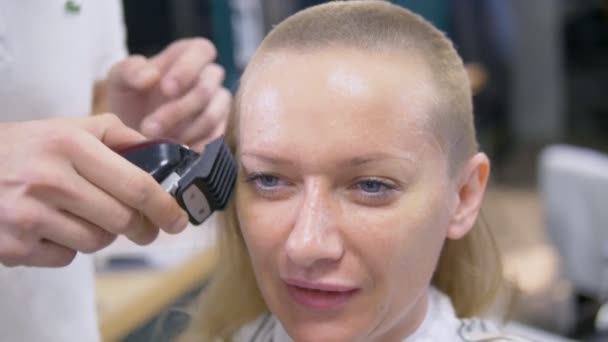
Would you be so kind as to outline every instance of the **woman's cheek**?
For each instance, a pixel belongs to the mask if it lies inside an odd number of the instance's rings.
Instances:
[[[293,205],[288,201],[270,201],[262,199],[257,199],[247,194],[243,194],[238,201],[238,209],[237,209],[240,226],[246,242],[251,252],[280,248],[281,241],[289,234],[290,226],[290,217],[293,210]]]
[[[360,241],[354,245],[360,245],[361,253],[366,253],[370,251],[380,251],[379,262],[399,261],[406,255],[412,255],[414,251],[424,250],[425,246],[429,246],[429,240],[442,240],[439,236],[434,211],[436,204],[430,192],[422,191],[412,191],[400,197],[395,203],[383,208],[344,208],[346,212],[352,213],[347,221],[352,239]]]

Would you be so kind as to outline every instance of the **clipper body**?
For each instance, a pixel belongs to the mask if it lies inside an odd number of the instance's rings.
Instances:
[[[125,158],[148,173],[168,191],[174,196],[179,204],[188,214],[191,223],[197,225],[202,223],[216,210],[221,210],[225,208],[235,187],[237,172],[237,164],[229,149],[221,137],[207,144],[202,156],[184,146],[168,140],[152,140],[117,151]]]

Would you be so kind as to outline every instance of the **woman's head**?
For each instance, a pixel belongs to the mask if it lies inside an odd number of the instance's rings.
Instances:
[[[279,25],[265,38],[246,71],[239,92],[245,94],[250,75],[268,62],[286,53],[299,55],[308,54],[331,49],[338,50],[342,49],[372,56],[391,56],[405,64],[416,61],[419,66],[425,68],[417,75],[406,75],[413,82],[418,81],[420,99],[427,108],[427,125],[435,134],[443,148],[450,149],[449,156],[456,165],[477,151],[472,116],[472,98],[467,76],[461,60],[451,43],[443,34],[419,16],[399,7],[383,1],[350,1],[349,3],[335,2],[313,7],[293,15]],[[423,74],[428,79],[414,78]]]
[[[372,1],[330,3],[300,12],[277,26],[264,41],[244,74],[229,134],[241,167],[234,204],[227,216],[224,244],[230,253],[228,263],[239,260],[241,291],[261,292],[263,303],[281,322],[295,340],[399,340],[413,332],[426,313],[426,291],[432,282],[451,295],[468,295],[461,289],[478,283],[482,266],[468,264],[490,247],[470,232],[476,219],[489,171],[488,158],[477,152],[472,121],[471,94],[462,62],[447,39],[419,17],[388,3]],[[224,265],[227,274],[219,275],[214,291],[226,292],[228,284],[239,278]],[[463,314],[478,308],[474,298],[466,298],[474,307],[458,307]],[[263,308],[258,295],[251,316]],[[221,297],[215,292],[207,297],[211,305]],[[258,284],[247,284],[247,279],[253,280],[251,268]],[[236,301],[239,289],[234,286],[236,293],[229,295]]]

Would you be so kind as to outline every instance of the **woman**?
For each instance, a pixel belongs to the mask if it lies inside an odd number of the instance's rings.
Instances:
[[[500,282],[500,264],[490,232],[475,225],[491,166],[485,154],[478,152],[473,123],[470,87],[463,63],[447,38],[423,19],[402,8],[380,1],[332,2],[299,12],[273,29],[260,46],[243,77],[228,135],[241,168],[233,206],[226,214],[221,236],[221,263],[213,281],[202,300],[202,308],[187,337],[197,341],[235,340],[245,341],[461,341],[497,337],[480,322],[457,318],[474,315],[491,302]]]

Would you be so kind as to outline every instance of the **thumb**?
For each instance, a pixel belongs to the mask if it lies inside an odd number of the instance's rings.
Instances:
[[[133,55],[120,62],[113,65],[108,74],[107,84],[110,90],[116,90],[120,91],[131,90],[145,90],[150,88],[160,81],[160,72],[156,66],[143,56],[139,55]]]
[[[114,114],[102,114],[80,119],[82,120],[79,124],[80,127],[94,136],[98,139],[105,145],[113,149],[138,143],[147,139],[144,136],[135,130],[128,127]]]

